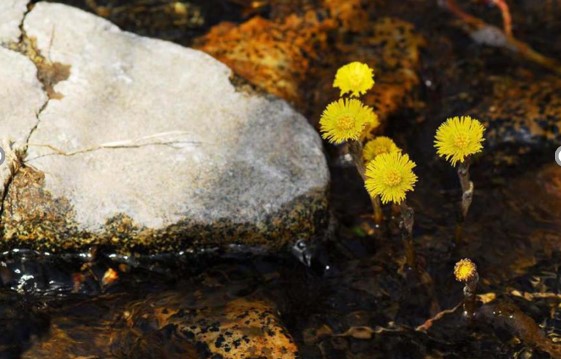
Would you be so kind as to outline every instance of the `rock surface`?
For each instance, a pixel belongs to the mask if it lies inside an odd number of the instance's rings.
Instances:
[[[119,294],[100,295],[94,301],[82,300],[61,308],[51,318],[48,329],[31,342],[22,358],[104,358],[215,358],[232,359],[255,358],[293,359],[298,357],[298,349],[279,313],[279,307],[271,299],[254,291],[254,278],[248,279],[238,267],[215,267],[206,273],[189,279],[170,290],[143,289],[126,286],[126,291]],[[19,313],[13,316],[13,321],[39,321],[32,316]],[[227,269],[229,274],[222,273],[220,269]],[[45,330],[44,326],[34,330]],[[234,278],[228,278],[234,272]]]
[[[124,327],[121,336],[113,339],[117,348],[122,347],[124,343],[136,342],[143,339],[138,335],[152,324],[152,329],[143,335],[149,336],[151,331],[160,331],[165,328],[175,328],[179,336],[188,339],[197,345],[200,351],[205,354],[199,357],[217,357],[227,359],[260,358],[291,359],[297,358],[297,348],[295,343],[280,319],[275,305],[267,300],[257,300],[253,298],[239,298],[217,306],[202,306],[198,303],[201,299],[196,295],[191,298],[186,298],[175,293],[163,293],[132,305],[127,312],[128,316],[122,319],[120,324]],[[223,301],[224,297],[218,297],[216,301]],[[143,319],[147,317],[151,320]]]
[[[17,41],[21,34],[20,27],[21,21],[25,13],[28,0],[3,0],[0,4],[0,43],[4,44],[7,43]]]
[[[37,114],[47,99],[36,76],[36,69],[32,61],[19,53],[0,47],[0,78],[3,84],[0,90],[0,107],[2,115],[0,122],[0,146],[4,151],[5,159],[4,164],[0,165],[0,198],[3,198],[5,188],[11,179],[15,168],[9,164],[16,163],[17,152],[22,151],[27,142],[27,138],[38,121]],[[0,13],[4,10],[0,7]]]
[[[44,107],[46,93],[40,92],[32,63],[20,54],[4,49],[0,53],[16,58],[23,65],[10,68],[13,78],[21,77],[34,94],[11,93],[0,104],[3,113],[9,113],[0,123],[0,127],[10,126],[10,134],[22,133],[26,151],[23,162],[17,162],[17,171],[10,179],[2,213],[3,247],[25,246],[50,251],[83,249],[92,244],[106,244],[125,254],[134,251],[163,252],[240,243],[275,251],[298,238],[311,238],[325,228],[326,190],[329,179],[320,139],[304,118],[283,101],[237,90],[230,81],[231,71],[223,64],[201,52],[158,40],[145,38],[121,31],[106,20],[61,4],[39,3],[24,17],[24,38],[18,49],[30,56],[39,70],[38,76],[50,98]],[[20,121],[15,109],[30,112],[28,121]],[[0,71],[2,81],[9,76]]]
[[[324,9],[318,8],[272,20],[254,17],[241,24],[223,22],[215,26],[196,42],[196,46],[232,67],[234,71],[254,85],[293,103],[316,124],[326,105],[338,97],[339,93],[332,85],[334,76],[339,66],[352,61],[363,61],[374,68],[376,85],[364,98],[365,103],[372,106],[383,123],[392,115],[414,106],[413,93],[419,82],[420,52],[425,43],[425,39],[416,32],[412,23],[387,17],[369,21],[367,13],[359,0],[345,1],[334,0],[326,2],[327,16]]]
[[[489,146],[497,146],[512,145],[517,147],[532,146],[538,146],[557,147],[561,140],[561,101],[558,95],[561,90],[561,80],[555,76],[545,76],[540,79],[520,79],[508,77],[498,77],[493,83],[493,93],[472,111],[484,121],[488,130],[486,136]]]

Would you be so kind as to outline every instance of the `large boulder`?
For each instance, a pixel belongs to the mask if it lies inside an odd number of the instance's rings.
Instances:
[[[124,32],[106,20],[65,5],[39,2],[26,14],[21,13],[23,35],[0,48],[0,77],[5,93],[0,98],[0,127],[7,159],[1,166],[4,188],[1,219],[3,248],[24,247],[50,251],[82,250],[92,245],[109,245],[120,253],[143,252],[165,252],[241,244],[270,251],[278,250],[298,239],[308,239],[320,235],[325,225],[329,176],[320,139],[314,129],[284,101],[237,88],[231,83],[232,72],[228,67],[202,52],[173,44]],[[0,4],[0,13],[11,6],[8,2]]]

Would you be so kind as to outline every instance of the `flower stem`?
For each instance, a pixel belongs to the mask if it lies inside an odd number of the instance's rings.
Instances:
[[[467,215],[469,209],[472,202],[473,196],[474,185],[470,178],[469,172],[470,162],[469,156],[466,160],[460,163],[457,171],[461,186],[462,190],[462,198],[460,206],[460,213],[456,227],[455,236],[457,246],[462,242],[463,232],[463,224]]]
[[[412,230],[413,230],[414,218],[414,210],[410,207],[403,201],[400,206],[401,213],[401,217],[400,226],[402,239],[404,244],[406,260],[406,264],[410,269],[415,268],[416,264],[416,255],[414,250]]]
[[[366,180],[365,171],[365,165],[363,157],[363,147],[361,141],[352,140],[348,142],[348,146],[349,152],[352,158],[356,168],[359,174],[364,182]],[[371,196],[371,200],[374,212],[374,220],[377,225],[381,225],[383,220],[383,214],[382,210],[381,203],[379,196]]]
[[[382,210],[380,197],[376,195],[377,196],[371,196],[372,205],[374,210],[374,220],[377,225],[381,225],[383,221],[383,214]]]
[[[365,166],[363,158],[363,147],[361,141],[351,140],[348,143],[348,149],[357,170],[362,179],[364,180],[366,179],[365,174]]]
[[[464,313],[468,318],[469,320],[473,320],[476,307],[476,290],[479,278],[478,274],[476,272],[475,276],[471,279],[467,281],[463,289],[464,297],[463,308],[464,306]]]

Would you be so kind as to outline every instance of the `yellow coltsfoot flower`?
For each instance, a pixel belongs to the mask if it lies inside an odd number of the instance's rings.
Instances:
[[[457,162],[463,162],[469,156],[477,153],[482,150],[483,135],[485,128],[479,121],[468,116],[456,117],[451,118],[447,119],[437,130],[435,138],[435,145],[438,155],[447,159],[455,166]]]
[[[410,160],[408,155],[397,152],[390,152],[392,153],[381,154],[368,163],[365,174],[366,178],[365,184],[368,191],[372,197],[376,196],[380,196],[382,203],[393,202],[399,204],[405,199],[406,192],[412,190],[417,180],[417,176],[413,173],[412,169],[416,166],[414,162]]]
[[[346,93],[350,92],[351,96],[355,96],[357,97],[373,87],[374,83],[373,75],[373,69],[361,62],[352,62],[339,68],[336,74],[333,86],[339,88],[342,96]]]
[[[368,162],[372,160],[377,156],[385,153],[398,152],[402,151],[399,148],[391,138],[384,136],[380,136],[366,143],[363,150],[363,156],[365,161]]]
[[[350,140],[358,140],[363,130],[367,124],[379,125],[378,117],[370,107],[366,106],[360,101],[356,99],[340,99],[337,101],[333,102],[326,107],[320,119],[320,129],[323,138],[333,143],[338,144]]]
[[[477,266],[469,259],[466,258],[459,261],[455,264],[454,270],[454,274],[457,281],[462,282],[467,282],[476,278],[477,274]]]

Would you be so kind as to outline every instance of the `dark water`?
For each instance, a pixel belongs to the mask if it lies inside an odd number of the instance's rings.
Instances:
[[[417,173],[420,180],[409,202],[416,212],[414,235],[419,271],[403,269],[403,248],[395,220],[388,209],[385,224],[380,230],[371,227],[369,199],[355,171],[334,148],[327,148],[332,176],[332,210],[338,226],[334,237],[309,249],[313,253],[311,266],[305,266],[288,251],[273,257],[224,254],[181,255],[155,258],[118,258],[102,251],[90,255],[58,257],[30,252],[3,253],[0,263],[0,358],[76,357],[205,357],[205,351],[179,335],[177,324],[165,332],[148,323],[154,307],[174,309],[183,300],[191,309],[216,308],[240,298],[265,298],[275,305],[304,358],[537,358],[558,357],[559,351],[552,343],[561,341],[561,278],[559,268],[561,241],[561,169],[553,164],[553,156],[546,148],[521,155],[511,165],[495,166],[496,160],[508,152],[488,148],[471,169],[476,188],[473,204],[465,225],[464,242],[456,246],[453,239],[459,186],[454,170],[433,155],[432,136],[441,120],[452,114],[463,113],[490,94],[485,88],[489,76],[514,74],[522,68],[543,76],[541,69],[508,57],[503,51],[476,46],[428,2],[416,1],[417,9],[379,3],[378,11],[414,22],[430,43],[423,54],[422,83],[418,96],[426,106],[392,117],[387,130],[418,164]],[[215,1],[189,2],[189,11],[180,16],[169,11],[170,1],[111,1],[85,2],[76,0],[67,2],[97,13],[105,11],[108,18],[128,30],[187,44],[221,20],[240,21],[257,13],[268,16],[269,4],[250,9],[241,2]],[[459,309],[435,322],[428,331],[415,329],[437,313],[457,306],[462,300],[462,285],[454,281],[452,274],[454,263],[465,256],[477,263],[480,279],[478,293],[494,300],[482,305],[476,322],[466,320]],[[529,11],[514,14],[522,37],[551,56],[560,55],[559,41],[550,46],[540,31],[552,33],[559,28],[556,18],[544,18],[543,28],[536,29],[537,15],[527,3],[519,1],[513,4]],[[478,4],[471,4],[473,10],[500,24],[500,19]],[[102,279],[111,267],[120,275],[114,282]],[[133,313],[134,326],[123,325],[125,313]],[[457,93],[466,93],[470,96],[458,101]]]

